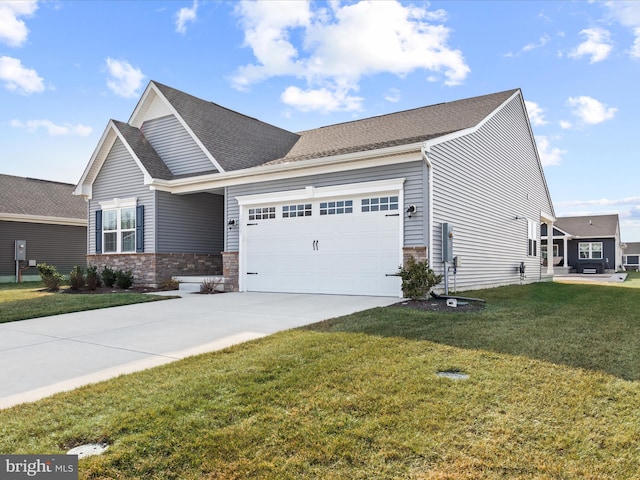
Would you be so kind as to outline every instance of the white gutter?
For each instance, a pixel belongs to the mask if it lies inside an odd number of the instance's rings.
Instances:
[[[433,268],[433,264],[432,260],[433,256],[433,165],[429,158],[429,152],[430,146],[425,142],[421,148],[422,157],[428,168],[428,226],[427,228],[429,237],[428,242],[428,263],[430,268]]]

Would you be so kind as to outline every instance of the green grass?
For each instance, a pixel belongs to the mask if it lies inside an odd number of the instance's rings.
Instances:
[[[0,284],[0,323],[9,322],[52,315],[97,309],[166,299],[167,297],[156,296],[139,293],[93,294],[67,294],[59,292],[55,293],[46,291],[40,282],[27,282],[18,284]]]
[[[380,308],[281,333],[218,352],[199,356],[6,410],[0,411],[0,453],[59,453],[84,442],[107,441],[111,446],[105,454],[80,460],[80,479],[242,479],[249,478],[272,479],[634,479],[640,470],[640,358],[638,354],[640,289],[542,283],[474,292],[473,296],[488,299],[483,313],[430,313],[398,308]],[[469,381],[453,381],[435,376],[441,369],[468,373]]]

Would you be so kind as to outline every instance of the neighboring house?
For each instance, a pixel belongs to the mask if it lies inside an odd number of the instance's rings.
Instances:
[[[460,260],[455,277],[449,261],[450,286],[462,290],[539,280],[541,276],[539,253],[539,222],[554,222],[554,212],[521,93],[518,89],[293,133],[155,82],[150,82],[127,123],[110,120],[74,192],[89,201],[88,263],[133,269],[137,283],[157,284],[175,275],[224,275],[227,290],[401,296],[400,280],[395,274],[407,255],[429,260],[436,272],[443,273],[443,237]],[[443,235],[443,224],[449,224],[451,236]],[[519,275],[521,262],[527,274]]]
[[[43,180],[5,175],[0,174],[0,282],[16,282],[16,241],[20,240],[25,250],[25,260],[20,263],[19,268],[29,267],[29,263],[46,263],[55,266],[60,274],[67,275],[75,265],[86,266],[87,226],[87,204],[83,199],[73,195],[74,185]],[[22,276],[24,280],[36,280],[40,278],[35,267],[23,269]]]
[[[554,264],[566,271],[574,271],[578,273],[597,273],[612,272],[622,269],[623,257],[622,243],[620,239],[620,230],[618,214],[568,217],[558,217],[553,230],[553,250]],[[546,245],[547,231],[546,225],[541,225],[541,236],[545,240],[542,244]],[[543,251],[543,257],[546,258],[547,252],[546,247]]]
[[[640,270],[640,242],[628,242],[623,244],[622,245],[623,252],[622,259],[623,265],[623,269],[628,270],[633,270],[637,271]]]

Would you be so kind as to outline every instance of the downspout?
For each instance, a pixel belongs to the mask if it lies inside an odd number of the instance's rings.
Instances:
[[[433,269],[433,165],[429,158],[429,148],[426,142],[424,142],[421,148],[422,157],[428,169],[428,220],[427,224],[428,238],[428,259],[429,267]]]

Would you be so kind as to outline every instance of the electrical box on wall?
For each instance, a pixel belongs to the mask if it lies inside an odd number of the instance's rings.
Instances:
[[[442,223],[442,262],[453,262],[453,225],[449,223]]]
[[[17,261],[25,261],[26,259],[26,240],[16,240],[15,243],[15,258],[13,258]]]

